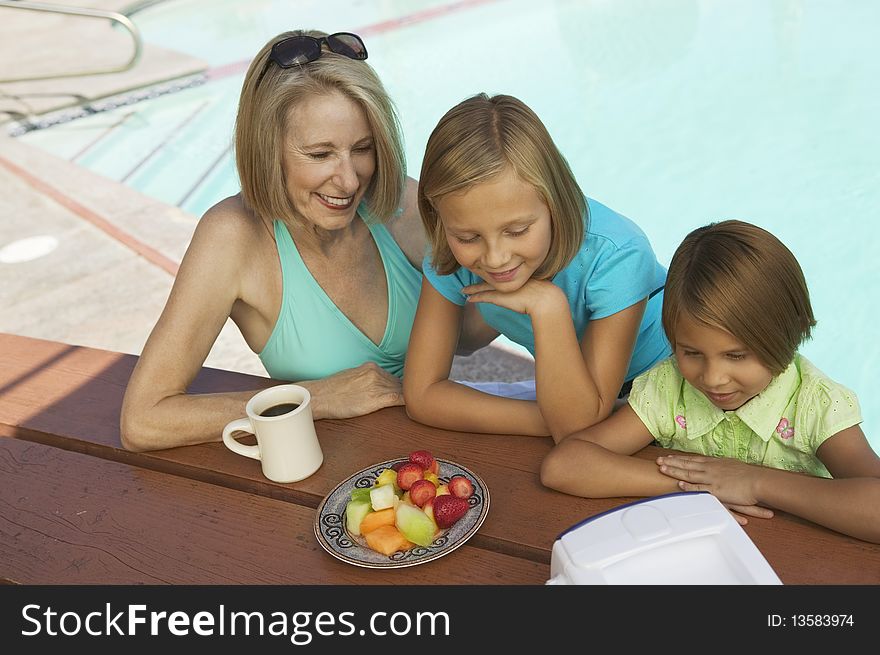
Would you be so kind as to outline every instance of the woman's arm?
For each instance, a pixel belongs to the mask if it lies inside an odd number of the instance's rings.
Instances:
[[[199,371],[226,320],[232,315],[252,349],[260,339],[253,336],[262,321],[265,335],[270,334],[278,309],[259,312],[241,299],[255,294],[264,297],[269,294],[267,278],[259,276],[248,284],[252,289],[242,291],[245,269],[252,273],[257,249],[247,215],[226,206],[210,211],[201,219],[179,270],[166,305],[144,348],[127,387],[121,413],[121,439],[124,447],[131,450],[152,450],[219,440],[224,426],[230,421],[245,416],[245,404],[259,389],[245,391],[208,394],[188,394],[186,390]],[[402,405],[403,398],[400,380],[371,362],[320,380],[297,382],[311,391],[313,418],[344,418],[366,414],[391,405]],[[258,224],[256,233],[265,228]],[[268,379],[263,387],[273,384]]]
[[[565,438],[553,448],[543,461],[540,474],[542,483],[547,487],[573,495],[587,497],[650,496],[677,491],[676,483],[662,475],[653,461],[632,456],[637,452],[652,442],[653,438],[638,416],[629,405],[624,405],[606,419],[588,428],[579,431]]]
[[[750,465],[734,459],[717,459],[693,456],[670,456],[658,459],[661,471],[672,478],[680,481],[679,488],[689,491],[706,490],[727,503],[768,506],[799,516],[842,533],[880,544],[880,459],[868,443],[859,426],[852,426],[825,440],[816,453],[832,475],[831,479],[756,465]]]
[[[126,389],[121,415],[121,436],[123,447],[132,450],[150,450],[219,440],[223,427],[231,420],[244,416],[244,406],[256,390],[233,393],[187,395],[186,390],[200,369],[239,295],[242,235],[229,212],[214,210],[201,219],[181,264],[165,308],[146,343]]]
[[[463,309],[445,299],[427,280],[423,280],[421,294],[412,332],[405,367],[403,388],[408,415],[419,422],[448,429],[474,432],[546,436],[548,432],[536,403],[486,394],[448,379],[453,357],[459,338]]]

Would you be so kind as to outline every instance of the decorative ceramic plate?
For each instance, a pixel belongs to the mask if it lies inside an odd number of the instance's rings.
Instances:
[[[318,507],[314,529],[319,544],[330,554],[343,561],[356,566],[381,569],[407,567],[425,563],[446,555],[465,543],[480,527],[486,518],[489,507],[489,494],[486,486],[481,478],[466,468],[447,460],[437,459],[440,466],[439,477],[442,484],[455,475],[464,475],[474,484],[474,494],[468,499],[470,510],[450,528],[446,530],[426,547],[416,545],[410,550],[397,552],[387,556],[368,548],[363,537],[350,535],[345,526],[345,511],[352,490],[356,488],[370,488],[380,473],[397,463],[407,462],[405,457],[376,464],[360,471],[342,482],[326,496]]]

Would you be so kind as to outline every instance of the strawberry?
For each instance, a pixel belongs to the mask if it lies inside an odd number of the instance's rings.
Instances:
[[[474,489],[473,485],[469,479],[460,475],[456,475],[449,480],[447,484],[450,494],[457,497],[465,499],[469,498],[474,493]]]
[[[431,452],[426,450],[417,450],[419,451],[414,451],[409,454],[409,461],[418,464],[422,470],[431,470],[431,466],[435,461]]]
[[[423,479],[423,469],[417,464],[413,462],[407,462],[400,467],[397,474],[397,485],[403,490],[409,490],[413,483],[419,480]]]
[[[424,479],[413,482],[410,488],[409,493],[411,501],[418,507],[424,507],[427,501],[436,496],[436,488],[430,480]]]
[[[433,503],[433,517],[438,527],[445,529],[450,527],[466,514],[470,507],[467,500],[452,495],[436,496]]]

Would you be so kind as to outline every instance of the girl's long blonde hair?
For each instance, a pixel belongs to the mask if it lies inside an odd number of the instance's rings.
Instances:
[[[425,230],[432,247],[432,265],[440,275],[453,273],[459,266],[447,242],[445,230],[436,209],[436,202],[445,195],[464,190],[493,178],[509,167],[524,181],[534,186],[550,209],[552,240],[547,258],[535,273],[538,278],[552,277],[570,263],[580,248],[587,227],[588,213],[586,200],[567,163],[555,145],[548,131],[535,113],[521,101],[509,95],[489,96],[482,93],[465,100],[448,111],[441,119],[429,137],[419,179],[418,203]]]

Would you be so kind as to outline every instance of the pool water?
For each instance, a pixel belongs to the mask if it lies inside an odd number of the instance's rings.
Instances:
[[[856,391],[862,403],[865,433],[880,452],[880,401],[871,393],[873,372],[880,367],[880,350],[872,332],[880,317],[875,281],[880,279],[880,261],[872,252],[880,243],[874,208],[880,206],[880,50],[873,35],[880,20],[880,3],[860,1],[783,0],[553,1],[502,0],[349,2],[242,0],[170,0],[133,15],[146,41],[201,57],[212,66],[205,84],[19,137],[197,215],[238,188],[230,148],[237,97],[247,62],[270,37],[286,28],[305,27],[362,33],[374,66],[399,107],[411,176],[417,177],[426,138],[441,115],[456,102],[479,91],[517,95],[539,113],[588,194],[635,220],[645,230],[664,264],[687,231],[712,220],[738,217],[774,231],[799,258],[809,283],[818,326],[802,352],[829,375]]]

